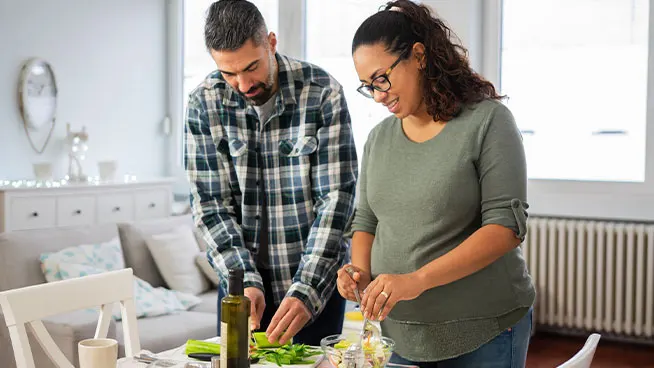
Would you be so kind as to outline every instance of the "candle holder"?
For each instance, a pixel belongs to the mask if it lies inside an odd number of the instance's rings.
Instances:
[[[82,163],[85,159],[88,148],[87,142],[89,138],[84,125],[81,131],[71,131],[69,122],[67,125],[67,137],[66,139],[68,148],[69,164],[68,172],[66,179],[71,182],[86,182],[90,179],[83,171]]]

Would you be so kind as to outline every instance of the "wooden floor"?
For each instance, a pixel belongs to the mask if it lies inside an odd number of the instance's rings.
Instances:
[[[586,339],[582,338],[571,337],[542,333],[538,333],[532,337],[529,349],[526,368],[553,368],[564,362],[573,356],[583,345]],[[613,342],[606,340],[600,340],[591,368],[642,368],[640,367],[654,368],[654,346],[645,346]]]

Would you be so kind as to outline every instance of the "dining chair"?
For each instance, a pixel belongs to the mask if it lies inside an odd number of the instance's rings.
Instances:
[[[112,317],[112,311],[116,302],[120,303],[122,321],[124,334],[125,354],[129,357],[139,353],[140,345],[134,301],[133,272],[131,268],[125,269],[71,279],[36,285],[0,292],[0,304],[10,336],[16,362],[17,368],[36,368],[27,333],[27,326],[52,362],[59,368],[74,368],[74,364],[70,362],[56,344],[46,329],[41,319],[67,312],[100,306],[100,314],[94,338],[106,338]]]
[[[589,336],[581,350],[575,354],[572,358],[562,364],[557,367],[559,368],[589,368],[594,357],[595,352],[599,342],[601,335],[596,333],[594,333]]]

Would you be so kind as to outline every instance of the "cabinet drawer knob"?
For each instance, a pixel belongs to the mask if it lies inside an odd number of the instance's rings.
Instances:
[[[157,205],[154,203],[150,203],[148,206],[148,208],[153,208]]]
[[[121,208],[117,206],[118,207],[115,207],[113,208],[113,212],[118,212],[122,209]]]
[[[38,217],[39,213],[38,215],[38,212],[34,212],[30,215],[33,217]]]
[[[79,210],[75,210],[74,213],[75,215],[79,215],[83,212],[82,211],[78,209]]]

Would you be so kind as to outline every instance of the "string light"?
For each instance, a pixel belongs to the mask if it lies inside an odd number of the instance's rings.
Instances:
[[[0,188],[5,188],[9,187],[14,188],[54,188],[70,186],[91,185],[97,185],[117,183],[120,182],[108,181],[102,181],[99,176],[88,177],[88,181],[82,184],[70,181],[67,174],[64,179],[58,180],[4,180],[0,179]],[[134,183],[138,182],[136,175],[125,174],[123,178],[123,183]]]

